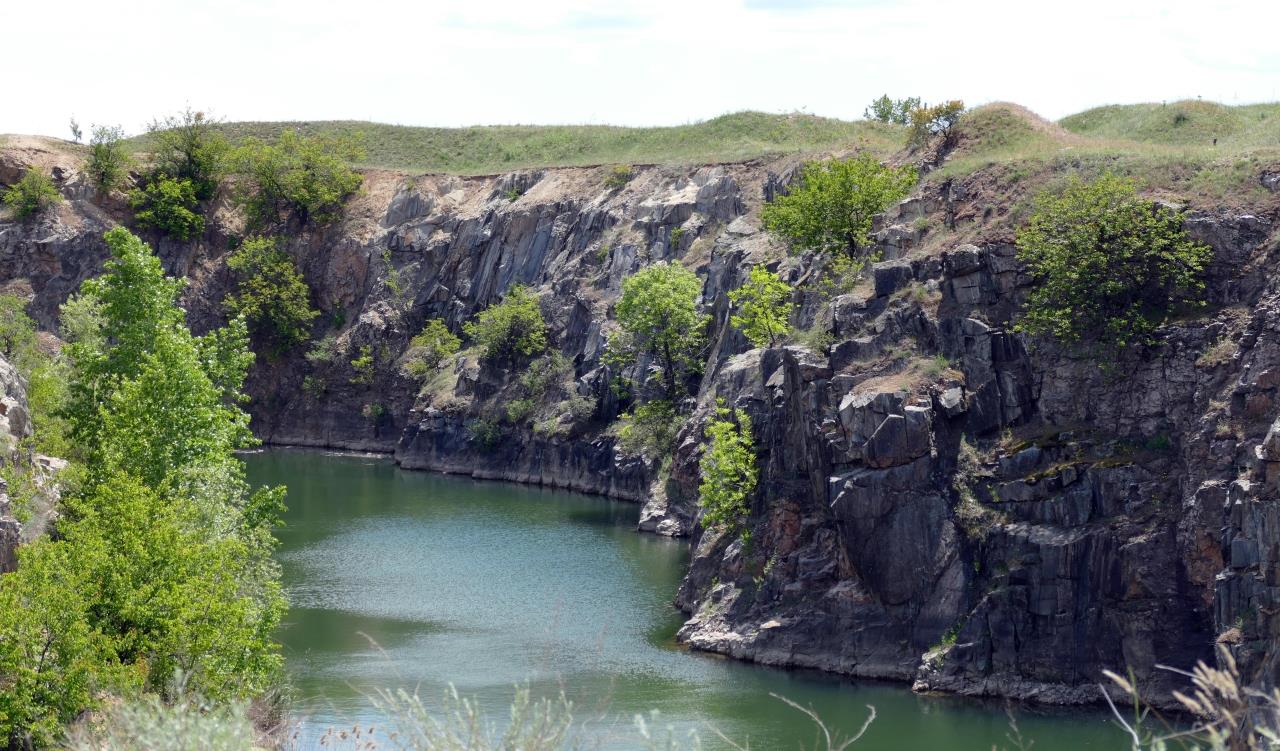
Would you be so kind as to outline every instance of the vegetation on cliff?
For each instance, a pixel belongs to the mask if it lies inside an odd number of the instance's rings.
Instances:
[[[251,238],[227,258],[227,265],[237,279],[236,290],[223,301],[230,315],[244,317],[253,333],[267,343],[273,353],[277,354],[310,340],[310,326],[319,313],[310,303],[310,290],[290,256],[280,249],[277,238]]]
[[[40,170],[33,166],[28,168],[17,182],[6,190],[3,195],[3,202],[10,207],[18,218],[26,219],[48,209],[63,199],[51,179]]]
[[[730,323],[741,331],[753,345],[759,347],[776,345],[789,330],[789,318],[793,308],[791,297],[793,289],[776,274],[771,272],[764,265],[756,265],[751,269],[748,281],[742,286],[728,293],[729,299],[737,311],[730,319]]]

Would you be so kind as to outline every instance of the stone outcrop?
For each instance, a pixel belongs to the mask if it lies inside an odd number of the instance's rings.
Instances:
[[[0,467],[11,466],[22,458],[20,451],[21,443],[31,435],[32,428],[27,405],[25,384],[14,366],[0,356]],[[16,562],[16,551],[21,535],[21,526],[14,517],[12,506],[5,480],[0,479],[0,572],[12,570]]]

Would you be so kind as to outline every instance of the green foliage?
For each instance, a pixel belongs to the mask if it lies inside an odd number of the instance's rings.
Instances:
[[[205,220],[197,211],[197,200],[191,181],[184,179],[174,179],[162,176],[149,182],[143,187],[129,191],[129,202],[139,226],[146,228],[155,228],[179,241],[187,241],[204,234]]]
[[[259,748],[257,734],[245,703],[216,704],[193,697],[166,704],[159,696],[152,695],[111,706],[91,722],[76,728],[66,747],[70,751],[189,751],[196,742],[200,751],[242,751]]]
[[[633,176],[633,172],[631,166],[627,165],[616,165],[610,171],[605,180],[605,186],[610,190],[615,190],[623,188],[629,183]]]
[[[669,240],[669,246],[673,251],[677,251],[680,249],[681,241],[684,235],[685,231],[682,227],[675,227],[670,231]]]
[[[349,382],[356,385],[369,385],[373,382],[375,360],[372,345],[362,345],[358,356],[349,362],[354,372]]]
[[[469,440],[483,451],[492,451],[501,441],[503,435],[501,426],[496,420],[488,419],[480,419],[470,422],[467,426]]]
[[[293,130],[285,130],[274,144],[250,139],[235,151],[236,170],[244,177],[245,185],[237,197],[254,223],[263,224],[275,222],[288,212],[304,224],[311,220],[323,224],[336,220],[341,214],[345,200],[359,189],[363,178],[348,166],[350,162],[361,158],[363,153],[360,137],[304,136]]]
[[[305,359],[313,366],[320,367],[337,363],[338,359],[342,354],[336,338],[333,334],[329,334],[315,342],[305,355]]]
[[[717,406],[715,418],[707,424],[706,433],[709,443],[700,461],[701,482],[699,488],[699,498],[704,526],[722,526],[731,532],[743,530],[757,482],[758,474],[750,417],[742,409],[728,409],[722,403]]]
[[[547,333],[538,298],[526,287],[514,286],[500,303],[491,306],[477,315],[474,319],[464,324],[464,332],[480,350],[484,357],[491,360],[514,362],[522,357],[529,357],[545,351],[548,345]]]
[[[752,267],[748,282],[727,295],[739,312],[730,318],[731,324],[742,331],[756,347],[775,346],[790,328],[788,322],[793,306],[791,300],[792,288],[777,275],[771,272],[763,264]]]
[[[510,400],[507,402],[506,413],[507,421],[514,425],[517,425],[523,422],[531,416],[537,410],[537,405],[533,399],[525,397]]]
[[[303,377],[302,390],[309,398],[318,399],[327,391],[327,385],[323,378],[313,374],[309,374]]]
[[[1114,348],[1151,344],[1154,331],[1175,309],[1200,305],[1204,284],[1202,273],[1214,254],[1211,248],[1188,237],[1181,212],[1140,199],[1133,182],[1108,174],[1090,183],[1074,180],[1062,193],[1042,195],[1028,224],[1018,234],[1018,255],[1038,283],[1027,299],[1025,312],[1015,329],[1031,334],[1049,336],[1069,344],[1088,339]]]
[[[802,170],[800,185],[763,207],[762,218],[766,228],[790,240],[794,248],[834,253],[842,251],[852,256],[868,242],[874,216],[886,210],[909,193],[918,176],[913,166],[886,167],[869,155],[863,154],[851,159],[807,163]]]
[[[662,461],[666,460],[674,453],[676,436],[686,419],[678,414],[671,403],[664,401],[651,401],[636,406],[631,413],[622,415],[619,420],[611,429],[618,439],[619,448],[625,453]]]
[[[227,265],[237,277],[236,291],[225,299],[224,305],[232,315],[243,316],[254,332],[272,343],[275,352],[279,353],[309,340],[311,325],[320,312],[310,306],[310,290],[290,256],[279,248],[278,241],[272,238],[252,238],[227,258]]]
[[[911,120],[911,113],[921,106],[922,102],[919,97],[910,97],[903,99],[893,100],[886,94],[874,100],[864,111],[865,119],[896,125],[908,125]]]
[[[19,181],[6,190],[3,196],[4,203],[12,208],[18,218],[25,219],[44,211],[61,201],[62,197],[50,177],[33,166],[27,169]]]
[[[914,147],[924,146],[933,136],[941,135],[948,146],[953,136],[953,129],[964,110],[964,103],[959,100],[951,100],[937,105],[923,105],[915,107],[910,113],[910,128],[908,145]]]
[[[444,360],[456,354],[461,349],[461,340],[448,329],[443,320],[437,318],[427,320],[421,332],[412,339],[406,356],[405,371],[414,378],[423,379],[436,371]]]
[[[91,149],[84,169],[99,192],[107,193],[123,184],[130,164],[130,159],[124,145],[124,130],[118,126],[93,126],[89,145]]]
[[[163,177],[190,183],[196,200],[206,200],[214,196],[220,181],[229,168],[231,145],[217,127],[218,123],[204,114],[188,108],[177,115],[154,121],[148,128],[147,144],[151,157],[151,177],[153,181]]]
[[[650,358],[658,367],[667,402],[675,403],[683,394],[686,374],[700,371],[706,342],[706,330],[709,317],[698,310],[698,301],[702,285],[696,275],[681,265],[659,262],[643,269],[623,281],[621,298],[615,311],[622,331],[610,338],[607,359],[612,366],[627,366],[642,356]]]

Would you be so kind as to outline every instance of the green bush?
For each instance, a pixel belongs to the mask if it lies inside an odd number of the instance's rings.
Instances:
[[[255,238],[247,241],[234,253],[228,257],[227,264],[237,278],[236,291],[225,299],[224,305],[231,314],[243,316],[256,333],[272,343],[274,351],[278,353],[307,341],[312,323],[320,312],[310,306],[310,290],[290,256],[279,248],[276,240],[269,238]]]
[[[3,196],[4,203],[12,208],[18,218],[24,219],[44,211],[61,201],[62,197],[50,177],[33,166],[28,168],[18,182],[6,190]]]
[[[610,430],[618,438],[618,446],[624,453],[662,461],[666,461],[674,453],[676,436],[687,418],[678,414],[671,403],[663,401],[650,401],[637,406],[628,414],[623,414]]]
[[[411,340],[405,367],[406,372],[417,378],[424,378],[437,370],[443,361],[457,353],[461,347],[461,340],[448,329],[442,319],[428,319],[420,333]]]
[[[847,254],[852,257],[868,242],[874,216],[885,211],[908,194],[918,177],[913,166],[887,167],[868,154],[864,154],[851,159],[810,162],[804,166],[798,187],[766,204],[762,211],[762,220],[767,229],[788,239],[795,249]]]
[[[503,436],[501,425],[496,420],[488,419],[479,419],[468,423],[467,428],[469,440],[483,451],[490,451],[497,447]]]
[[[305,355],[305,359],[313,366],[319,367],[336,364],[341,353],[336,337],[331,333],[315,342]]]
[[[937,105],[929,106],[918,106],[911,110],[910,117],[909,146],[918,147],[925,145],[932,137],[939,135],[943,136],[944,145],[950,145],[954,132],[954,128],[964,110],[964,103],[959,100],[951,100]]]
[[[624,280],[621,299],[616,310],[621,331],[609,339],[607,361],[613,366],[624,367],[633,363],[641,356],[648,356],[657,366],[667,402],[675,403],[683,394],[686,375],[701,369],[706,343],[706,330],[709,317],[697,309],[702,285],[697,275],[680,265],[660,262],[643,269]]]
[[[216,128],[217,122],[204,114],[188,108],[177,115],[154,121],[149,127],[148,145],[151,159],[151,179],[157,179],[162,176],[191,183],[196,200],[206,200],[214,196],[220,181],[230,167],[231,145]]]
[[[204,219],[196,210],[198,203],[190,180],[178,180],[162,176],[147,183],[145,187],[132,190],[129,194],[129,202],[139,226],[156,229],[180,241],[187,241],[203,234],[205,227]]]
[[[911,119],[911,113],[922,105],[920,97],[910,97],[903,99],[893,100],[886,94],[874,100],[864,111],[865,119],[898,125],[908,125]]]
[[[235,151],[236,170],[243,176],[245,183],[237,198],[255,224],[266,224],[277,221],[287,213],[304,223],[312,221],[322,224],[336,220],[341,214],[345,200],[356,192],[362,183],[362,177],[349,167],[349,163],[361,159],[364,153],[359,139],[328,135],[306,136],[287,129],[275,143],[265,143],[256,139],[249,139]]]
[[[375,360],[371,345],[363,345],[358,356],[349,362],[354,371],[353,375],[349,380],[350,384],[361,385],[367,385],[372,383],[374,376],[374,368]]]
[[[124,146],[124,132],[122,127],[93,126],[90,140],[90,150],[85,169],[96,188],[103,193],[107,193],[121,185],[124,181],[131,161]]]
[[[791,301],[792,288],[777,275],[771,272],[762,264],[752,268],[748,282],[727,295],[739,312],[730,318],[731,324],[742,331],[756,347],[775,346],[789,329],[789,319],[793,305]]]
[[[218,705],[187,697],[169,705],[155,695],[115,704],[92,722],[83,724],[74,730],[65,747],[70,751],[189,751],[195,743],[201,751],[242,751],[259,748],[257,733],[250,718],[248,706],[242,702]]]
[[[546,350],[548,343],[546,324],[542,315],[538,298],[526,287],[516,286],[511,288],[505,299],[481,312],[472,320],[464,324],[464,332],[480,350],[484,357],[491,360],[515,362],[519,358],[533,356]]]
[[[716,410],[716,417],[705,427],[709,443],[700,461],[701,482],[699,488],[699,498],[704,526],[721,526],[732,532],[743,532],[758,478],[753,435],[749,416],[741,409],[729,409],[721,403]]]
[[[1199,306],[1204,288],[1203,271],[1214,255],[1211,248],[1188,237],[1181,212],[1138,198],[1134,182],[1109,174],[1089,183],[1076,179],[1062,193],[1041,195],[1028,224],[1017,233],[1018,255],[1036,281],[1016,330],[1031,334],[1049,336],[1068,344],[1091,340],[1108,347],[1152,344],[1153,331],[1177,309]]]
[[[612,168],[605,180],[605,185],[607,189],[614,190],[619,189],[626,186],[633,177],[633,171],[630,165],[617,165]]]

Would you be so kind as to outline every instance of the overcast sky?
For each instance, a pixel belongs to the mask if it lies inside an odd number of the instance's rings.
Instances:
[[[928,101],[962,97],[969,105],[1011,99],[1053,119],[1099,104],[1196,98],[1236,103],[1280,100],[1280,3],[1275,0],[794,0],[617,0],[592,3],[573,0],[312,0],[0,0],[0,26],[5,33],[0,131],[67,136],[67,122],[122,124],[132,134],[155,116],[191,106],[230,120],[358,119],[417,125],[549,123],[679,124],[738,110],[795,111],[845,118],[860,117],[867,101],[880,94],[922,96]]]

